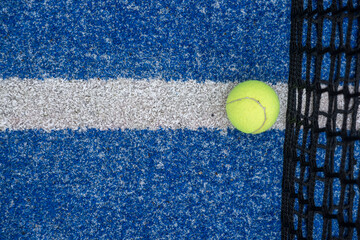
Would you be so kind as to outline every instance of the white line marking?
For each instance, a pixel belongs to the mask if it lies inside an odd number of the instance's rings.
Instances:
[[[195,81],[177,82],[168,82],[160,80],[140,80],[122,79],[106,80],[93,79],[86,81],[79,80],[73,81],[67,81],[60,79],[47,79],[43,80],[10,78],[11,79],[0,79],[0,130],[11,129],[9,130],[43,129],[47,131],[63,129],[80,129],[95,128],[103,130],[110,129],[146,129],[155,130],[161,128],[169,128],[173,129],[186,128],[195,130],[199,128],[217,128],[225,130],[232,127],[226,116],[225,108],[227,95],[237,83],[220,83],[209,81],[199,83]],[[281,107],[279,117],[273,128],[283,130],[285,126],[285,119],[287,95],[287,84],[280,83],[272,86],[279,96]]]

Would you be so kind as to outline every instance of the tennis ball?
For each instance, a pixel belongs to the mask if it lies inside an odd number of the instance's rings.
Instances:
[[[235,128],[245,133],[258,134],[267,130],[275,123],[279,113],[280,106],[278,97],[274,90],[268,85],[260,81],[250,80],[241,83],[232,89],[228,96],[226,104],[226,110],[228,118]]]

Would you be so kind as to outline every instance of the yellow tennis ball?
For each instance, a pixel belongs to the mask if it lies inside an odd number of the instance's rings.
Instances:
[[[245,133],[258,134],[267,130],[275,123],[279,113],[280,105],[278,96],[270,86],[260,81],[250,80],[241,83],[232,89],[228,96],[226,106],[226,110],[228,118],[235,128]]]

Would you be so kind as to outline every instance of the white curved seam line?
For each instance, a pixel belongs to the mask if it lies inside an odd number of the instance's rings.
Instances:
[[[266,114],[266,108],[257,100],[253,98],[249,97],[244,97],[246,98],[240,98],[232,101],[226,104],[230,104],[235,102],[240,101],[244,99],[249,99],[254,101],[259,104],[262,109],[263,109],[264,113],[264,120],[262,124],[259,128],[252,132],[250,133],[252,134],[256,133],[258,131],[264,126],[267,119]]]

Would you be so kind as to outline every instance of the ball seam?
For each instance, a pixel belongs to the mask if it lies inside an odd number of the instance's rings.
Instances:
[[[263,109],[264,113],[264,120],[262,124],[259,128],[252,132],[250,133],[252,134],[256,133],[258,131],[264,126],[267,119],[266,114],[266,109],[257,99],[249,97],[243,97],[245,98],[240,98],[232,101],[228,103],[227,104],[227,105],[232,103],[246,99],[249,99],[254,101],[259,104],[259,106]]]

